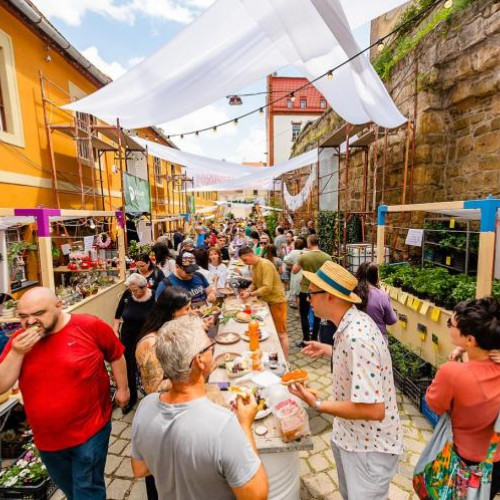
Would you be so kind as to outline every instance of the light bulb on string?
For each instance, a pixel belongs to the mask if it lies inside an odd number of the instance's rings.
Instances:
[[[236,127],[238,124],[238,119],[234,119],[234,120],[233,122]]]
[[[332,80],[333,78],[333,71],[329,71],[327,74],[327,80]]]
[[[261,115],[261,117],[264,113],[264,112],[263,108],[260,108],[259,111],[259,115]]]
[[[295,98],[295,94],[293,91],[290,95],[290,99],[293,103],[295,101],[296,97]]]
[[[196,137],[200,136],[199,135],[199,131],[196,131],[195,134]]]
[[[380,40],[377,46],[377,48],[378,52],[382,52],[384,50],[385,46],[384,42],[381,40]]]
[[[444,4],[444,6],[446,9],[450,9],[453,5],[453,0],[447,0]]]
[[[217,126],[214,126],[212,130],[214,134],[215,133],[217,132]]]
[[[184,136],[182,133],[180,136],[181,141],[183,138],[184,140]]]
[[[96,228],[95,224],[93,220],[94,219],[89,219],[89,220],[88,224],[90,229],[92,229],[92,230]]]

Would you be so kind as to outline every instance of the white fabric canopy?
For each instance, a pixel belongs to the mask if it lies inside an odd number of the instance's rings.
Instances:
[[[187,175],[193,177],[195,181],[195,187],[187,191],[228,191],[246,189],[273,190],[272,180],[284,173],[310,165],[318,161],[318,149],[312,150],[290,159],[275,166],[265,167],[250,166],[213,159],[185,152],[134,136],[135,141],[148,150],[149,154],[162,159],[185,167]],[[212,179],[212,183],[207,183],[206,179]]]
[[[201,108],[229,94],[235,94],[241,89],[278,69],[291,64],[312,80],[360,50],[350,31],[387,11],[404,3],[406,0],[266,0],[218,0],[173,40],[114,82],[65,108],[92,114],[108,122],[115,122],[118,117],[123,127],[136,128],[168,122]],[[358,124],[372,121],[381,126],[391,128],[401,125],[407,120],[401,115],[369,62],[363,56],[342,67],[331,81],[323,78],[315,84],[335,110],[349,123]]]
[[[299,193],[295,195],[291,195],[287,187],[285,182],[283,189],[283,195],[286,205],[290,210],[295,211],[301,207],[307,200],[316,179],[316,164],[312,170],[304,186]]]
[[[188,191],[216,191],[214,192],[252,189],[255,190],[273,190],[273,180],[283,174],[301,168],[315,164],[318,160],[318,149],[314,149],[292,158],[273,167],[261,168],[256,174],[241,176],[227,182],[205,186],[200,189],[193,189]]]

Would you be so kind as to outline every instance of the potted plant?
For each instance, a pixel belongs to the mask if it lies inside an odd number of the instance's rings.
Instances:
[[[9,244],[7,252],[7,259],[10,269],[14,268],[17,263],[17,259],[24,258],[27,251],[33,251],[37,249],[37,245],[35,244],[24,241],[16,241]]]
[[[17,304],[16,300],[11,299],[3,303],[2,316],[5,318],[11,318],[15,316],[15,312]]]

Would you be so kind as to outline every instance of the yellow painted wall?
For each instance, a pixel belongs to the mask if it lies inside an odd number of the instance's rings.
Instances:
[[[71,123],[72,115],[57,108],[68,102],[71,87],[75,86],[87,95],[99,87],[73,63],[54,48],[46,51],[47,43],[4,6],[0,4],[0,29],[12,39],[24,135],[24,147],[18,147],[0,141],[0,190],[2,194],[1,207],[33,207],[41,204],[47,207],[57,207],[55,191],[52,187],[52,170],[43,110],[40,72],[44,75],[45,95],[55,104],[47,107],[51,125]],[[80,190],[80,178],[77,157],[76,141],[58,131],[53,131],[51,135],[59,185],[59,197],[62,208],[90,208],[112,210],[121,206],[121,173],[112,173],[113,165],[120,167],[113,151],[101,155],[101,172],[104,197],[101,197],[101,182],[98,168],[94,168],[95,186],[98,196],[86,195],[83,205]],[[152,196],[156,195],[154,217],[164,215],[169,211],[174,214],[182,212],[181,194],[173,192],[171,185],[154,191],[154,178],[153,159],[149,156],[151,192]],[[82,174],[85,186],[91,186],[92,170],[90,165],[82,164]],[[156,135],[152,129],[141,129],[139,135],[153,140]],[[162,172],[171,174],[171,166],[162,161]],[[181,168],[176,166],[174,171],[180,174]],[[50,63],[45,60],[48,54],[51,59]],[[112,192],[111,200],[107,190]],[[161,139],[159,143],[167,143]]]

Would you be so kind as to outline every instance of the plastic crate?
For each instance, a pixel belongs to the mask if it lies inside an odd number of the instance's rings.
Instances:
[[[433,411],[427,404],[425,398],[425,393],[422,397],[421,404],[421,412],[422,414],[431,424],[434,428],[436,426],[440,418],[440,416]]]
[[[0,499],[33,500],[46,500],[50,499],[57,489],[57,487],[50,478],[47,478],[38,484],[34,485],[18,487],[0,487]]]
[[[393,369],[393,373],[395,385],[400,391],[404,393],[405,379],[403,375],[398,372],[394,367]]]
[[[415,381],[407,378],[405,381],[405,385],[403,393],[407,396],[417,409],[418,408],[421,412],[422,397],[424,396],[427,389],[431,383],[431,379],[427,379]]]

